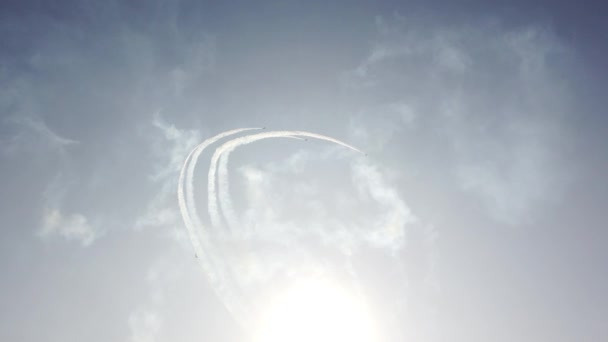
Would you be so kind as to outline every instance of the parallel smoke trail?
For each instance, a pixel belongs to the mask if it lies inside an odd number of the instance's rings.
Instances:
[[[257,128],[243,128],[224,132],[206,140],[202,143],[194,148],[187,157],[181,170],[178,183],[178,202],[181,213],[200,265],[219,297],[224,299],[224,303],[228,310],[237,317],[243,317],[243,312],[237,308],[238,300],[226,288],[225,276],[220,271],[217,267],[214,267],[215,261],[213,257],[213,246],[197,213],[194,203],[194,194],[192,182],[195,166],[200,155],[208,146],[225,137],[249,130],[259,129]],[[186,197],[184,194],[184,185],[186,188]]]
[[[270,138],[297,137],[308,137],[331,142],[345,147],[359,153],[364,153],[353,146],[339,140],[319,134],[303,131],[274,131],[249,135],[231,140],[218,147],[212,157],[208,175],[208,207],[211,220],[218,225],[220,221],[217,200],[215,179],[218,160],[223,154],[222,161],[223,166],[220,168],[218,173],[221,208],[226,216],[226,221],[230,224],[234,224],[239,221],[235,215],[231,199],[228,193],[229,183],[227,173],[227,166],[230,153],[236,148],[260,140]],[[237,227],[231,226],[232,233]]]
[[[178,188],[178,202],[181,213],[200,265],[216,293],[230,313],[240,322],[245,322],[247,317],[244,302],[236,290],[237,286],[230,275],[222,265],[221,255],[216,249],[209,233],[203,225],[195,207],[193,184],[194,171],[198,158],[207,147],[221,139],[235,134],[260,128],[243,128],[225,132],[208,139],[193,149],[187,157],[180,172]],[[333,142],[361,153],[358,149],[336,139],[313,133],[301,131],[278,131],[251,135],[235,139],[224,144],[216,150],[213,156],[208,175],[208,193],[210,217],[214,227],[219,231],[220,225],[216,189],[216,176],[218,168],[218,161],[224,152],[225,154],[219,166],[220,188],[220,200],[228,222],[235,228],[238,224],[229,195],[227,166],[230,153],[238,146],[245,145],[258,140],[276,137],[302,139],[301,137],[308,137]]]

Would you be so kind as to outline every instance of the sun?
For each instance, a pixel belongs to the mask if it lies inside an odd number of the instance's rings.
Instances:
[[[312,341],[323,342],[347,341],[352,342],[374,342],[378,341],[375,335],[373,322],[361,299],[343,288],[327,280],[315,279],[309,279],[297,283],[277,299],[263,316],[256,330],[254,342],[308,342]]]

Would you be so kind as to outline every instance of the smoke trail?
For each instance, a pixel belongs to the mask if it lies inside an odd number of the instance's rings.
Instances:
[[[242,128],[221,133],[204,141],[193,149],[187,157],[181,170],[178,183],[178,200],[180,211],[187,229],[189,237],[196,253],[199,264],[219,297],[223,299],[225,307],[238,319],[244,317],[243,310],[237,305],[238,301],[234,294],[226,289],[227,283],[221,269],[213,266],[218,262],[214,259],[213,246],[198,215],[194,203],[194,198],[192,182],[195,166],[200,155],[207,147],[221,139],[238,133],[259,128]],[[184,185],[186,189],[186,197],[184,194]]]
[[[211,160],[208,177],[208,207],[211,220],[217,224],[220,222],[217,202],[216,188],[215,183],[216,171],[219,158],[223,155],[222,160],[223,166],[219,168],[218,175],[219,179],[220,203],[222,211],[226,217],[226,221],[233,232],[237,227],[238,220],[234,212],[231,199],[228,193],[229,185],[227,174],[227,167],[230,153],[239,146],[245,145],[260,140],[270,138],[297,137],[308,137],[331,142],[345,147],[359,153],[362,153],[359,149],[340,140],[319,134],[303,131],[275,131],[249,135],[231,140],[217,148]]]
[[[236,228],[240,227],[240,223],[234,210],[233,206],[231,205],[232,201],[230,195],[229,183],[226,179],[228,176],[228,167],[229,153],[221,155],[218,171],[218,190],[219,198],[221,209],[224,214],[224,217],[229,228],[231,233],[234,233]],[[230,205],[226,205],[226,203],[230,203]]]
[[[193,179],[195,166],[201,153],[209,146],[221,139],[235,134],[260,128],[243,128],[224,132],[206,140],[194,148],[187,157],[180,172],[178,187],[178,202],[181,213],[200,265],[216,293],[222,300],[228,311],[241,323],[246,322],[246,312],[243,300],[236,290],[237,286],[233,282],[230,274],[222,265],[221,255],[214,245],[210,235],[203,225],[194,203]],[[226,153],[219,167],[221,182],[220,194],[222,203],[222,209],[229,221],[235,228],[238,224],[229,196],[227,174],[227,165],[229,155],[236,147],[262,139],[274,137],[302,139],[308,137],[333,142],[358,152],[362,152],[357,149],[336,139],[313,133],[300,131],[278,131],[251,135],[235,139],[224,144],[215,151],[208,174],[209,178],[208,182],[209,186],[208,193],[210,218],[213,226],[219,229],[220,222],[217,202],[216,183],[215,179],[218,168],[218,161],[224,152]]]

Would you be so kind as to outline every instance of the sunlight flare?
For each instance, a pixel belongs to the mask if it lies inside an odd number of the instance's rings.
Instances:
[[[378,341],[375,335],[372,320],[362,300],[345,289],[329,281],[315,279],[298,282],[276,300],[261,320],[254,342],[282,342],[287,341],[298,342],[311,341],[324,342],[328,341],[373,342]]]

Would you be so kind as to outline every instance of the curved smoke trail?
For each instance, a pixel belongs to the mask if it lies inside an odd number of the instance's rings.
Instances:
[[[241,295],[230,271],[223,264],[222,255],[215,245],[213,237],[206,229],[198,215],[194,201],[193,179],[195,166],[201,153],[208,147],[223,138],[239,133],[260,128],[243,128],[224,132],[204,141],[193,149],[187,157],[180,172],[178,188],[178,202],[181,213],[200,265],[217,295],[223,302],[228,311],[241,323],[245,323],[247,319],[246,301]],[[216,174],[219,178],[219,186],[221,210],[232,229],[236,228],[238,223],[229,194],[228,172],[227,167],[230,153],[238,147],[260,140],[270,138],[289,138],[302,139],[306,137],[329,141],[361,153],[358,149],[337,139],[314,133],[302,131],[277,131],[249,135],[231,140],[218,147],[213,155],[208,174],[208,204],[209,214],[212,225],[218,233],[221,224],[216,187]]]
[[[208,206],[210,217],[215,224],[219,224],[220,220],[220,215],[218,209],[216,187],[215,180],[217,171],[219,187],[219,197],[221,209],[232,232],[238,227],[238,219],[236,216],[229,193],[229,186],[227,166],[230,153],[239,146],[245,145],[260,140],[270,138],[279,138],[308,137],[331,142],[345,147],[359,153],[364,153],[355,147],[337,139],[319,134],[303,131],[274,131],[249,135],[231,140],[218,147],[212,157],[209,169],[208,178]],[[218,161],[221,156],[221,162],[218,170]]]
[[[223,138],[249,130],[254,130],[260,128],[242,128],[221,133],[204,141],[193,149],[187,157],[181,170],[178,183],[178,204],[192,244],[195,250],[199,264],[208,278],[218,296],[224,300],[224,304],[230,312],[238,318],[243,316],[244,314],[237,304],[238,302],[232,293],[225,288],[226,285],[225,278],[221,270],[214,266],[216,263],[213,256],[213,246],[197,213],[194,203],[194,194],[192,182],[195,167],[200,154],[208,147],[219,140]],[[186,191],[186,195],[184,195],[184,186]]]

